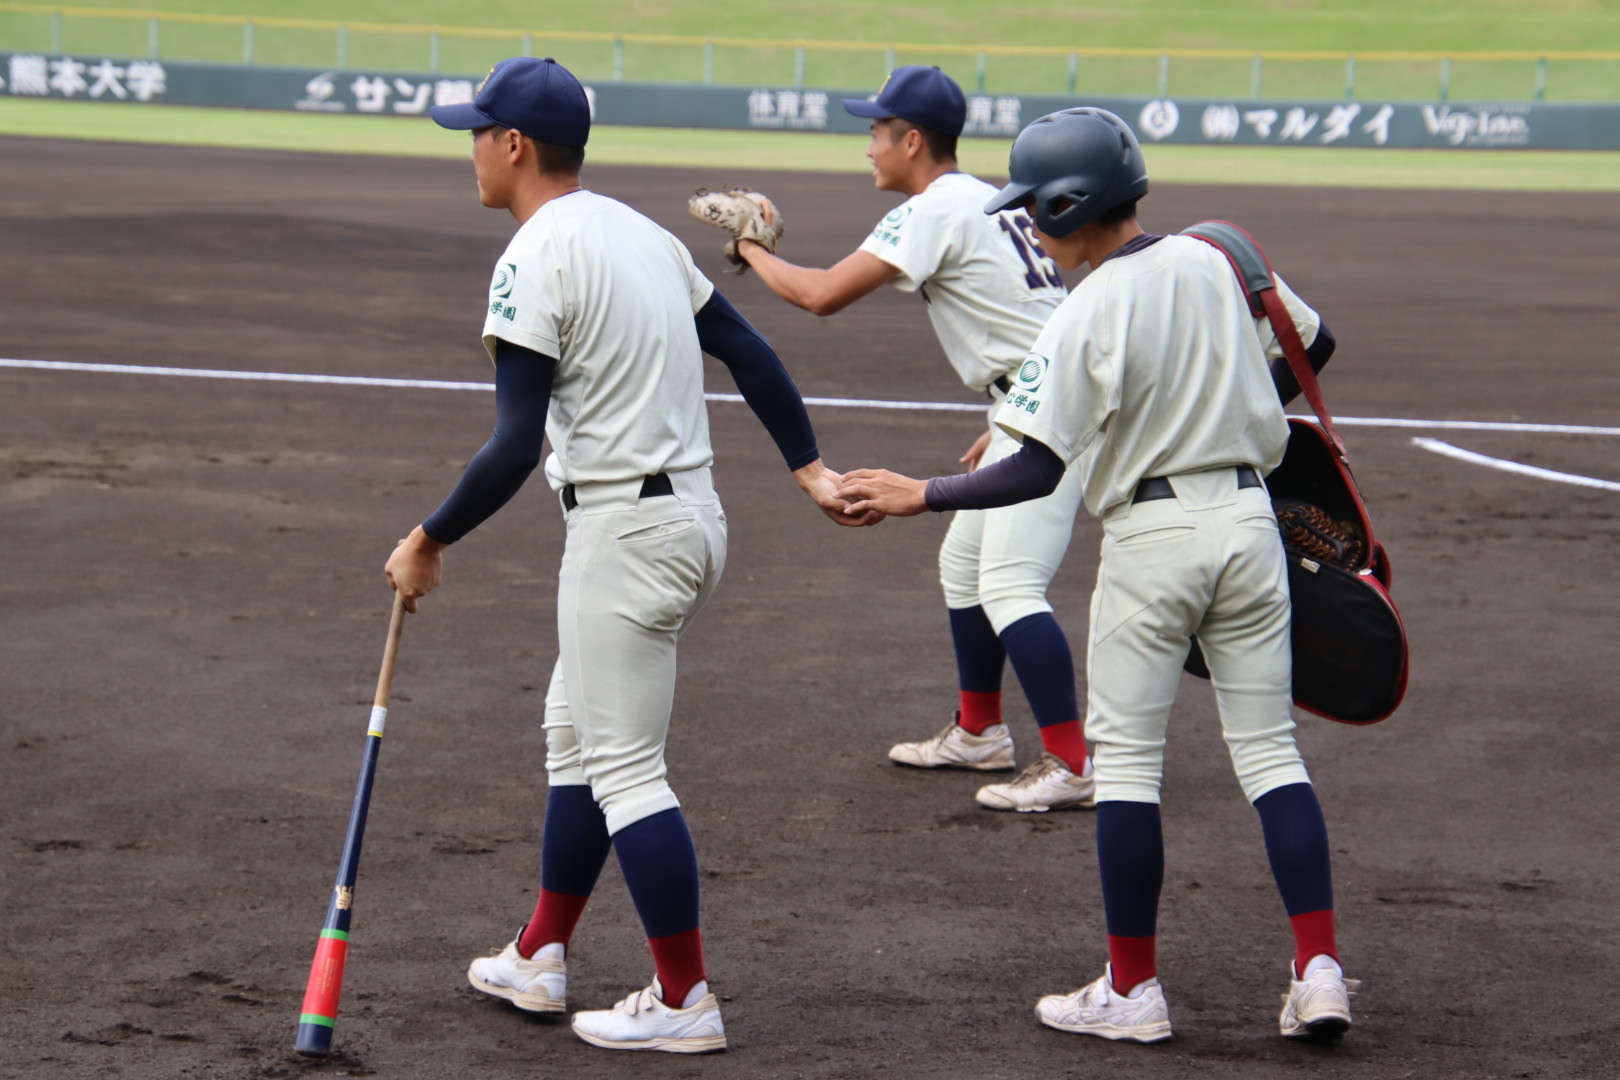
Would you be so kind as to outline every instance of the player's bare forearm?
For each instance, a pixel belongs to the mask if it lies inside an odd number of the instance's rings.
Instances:
[[[793,264],[768,251],[756,242],[746,240],[738,242],[738,253],[774,293],[794,306],[820,314],[832,312],[817,311],[815,306],[821,299],[816,288],[818,275],[825,276],[826,271]]]
[[[417,610],[416,601],[438,586],[442,573],[442,552],[445,546],[427,535],[422,526],[417,526],[407,538],[400,540],[385,564],[385,573],[391,586],[401,594],[406,610],[413,613]]]
[[[894,269],[868,253],[857,251],[829,269],[805,267],[786,261],[753,240],[738,241],[738,254],[752,267],[771,290],[789,303],[820,316],[833,314],[892,280],[896,273]]]
[[[836,492],[837,497],[847,501],[849,514],[873,512],[896,516],[914,516],[929,510],[926,499],[927,481],[915,479],[888,470],[858,469],[846,474]]]
[[[875,510],[852,512],[847,502],[835,493],[844,480],[844,476],[827,468],[821,460],[817,460],[794,471],[794,476],[802,490],[812,498],[829,518],[841,525],[855,527],[874,525],[882,521],[885,515]]]

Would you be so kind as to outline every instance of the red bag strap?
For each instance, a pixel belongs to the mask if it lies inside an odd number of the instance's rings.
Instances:
[[[1293,375],[1320,422],[1341,462],[1348,468],[1348,456],[1322,395],[1320,386],[1293,321],[1276,288],[1274,273],[1264,252],[1250,234],[1235,224],[1223,221],[1207,221],[1189,227],[1182,234],[1209,244],[1221,252],[1235,272],[1250,308],[1255,316],[1268,318]]]

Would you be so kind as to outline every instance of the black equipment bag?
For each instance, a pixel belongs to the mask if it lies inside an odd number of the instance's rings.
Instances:
[[[1340,440],[1293,322],[1276,290],[1269,262],[1253,238],[1232,223],[1212,221],[1193,226],[1182,233],[1218,248],[1232,265],[1255,317],[1269,318],[1295,378],[1321,423],[1289,417],[1289,440],[1282,463],[1265,480],[1283,532],[1292,601],[1293,700],[1298,707],[1332,720],[1357,725],[1376,723],[1393,714],[1405,695],[1410,655],[1403,623],[1389,593],[1393,573],[1386,550],[1373,537],[1371,524]],[[1185,667],[1191,674],[1210,677],[1195,638]]]

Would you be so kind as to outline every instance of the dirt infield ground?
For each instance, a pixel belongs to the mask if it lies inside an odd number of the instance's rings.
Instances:
[[[1178,1036],[1152,1049],[1068,1036],[1035,1025],[1033,999],[1093,979],[1106,959],[1089,815],[998,816],[971,803],[977,777],[900,771],[883,760],[889,743],[930,733],[950,716],[954,672],[933,569],[940,517],[836,531],[793,490],[769,441],[742,405],[710,406],[733,552],[723,587],[684,645],[670,762],[705,868],[705,938],[733,1049],[714,1059],[614,1055],[476,994],[462,975],[468,958],[507,940],[533,903],[543,783],[539,709],[555,643],[551,606],[562,529],[540,484],[452,552],[444,586],[407,625],[360,880],[337,1057],[311,1064],[290,1052],[299,1003],[348,808],[390,600],[379,569],[393,542],[437,504],[493,420],[492,397],[476,393],[0,369],[0,904],[0,1074],[9,1077],[1025,1078],[1072,1077],[1552,1078],[1616,1076],[1617,747],[1614,701],[1620,495],[1487,470],[1422,452],[1413,434],[1563,471],[1620,480],[1613,436],[1356,427],[1346,430],[1413,639],[1412,689],[1395,719],[1364,730],[1303,718],[1300,736],[1330,820],[1345,963],[1365,984],[1352,1037],[1330,1049],[1280,1041],[1274,1019],[1291,945],[1253,819],[1226,764],[1207,686],[1188,681],[1171,731],[1161,960]],[[477,206],[466,164],[0,140],[0,357],[451,380],[489,378],[476,343],[485,284],[512,222]],[[1342,416],[1615,425],[1616,197],[1185,188],[1156,190],[1143,209],[1155,232],[1221,216],[1251,227],[1294,286],[1324,312],[1342,342],[1325,387]],[[888,291],[824,323],[775,302],[755,278],[722,277],[716,235],[683,217],[682,198],[699,183],[755,182],[781,199],[792,258],[823,265],[848,251],[893,201],[857,177],[747,176],[598,168],[587,181],[664,221],[778,346],[808,395],[932,401],[972,401],[951,379],[916,299]],[[975,415],[813,408],[829,463],[947,472],[978,429]],[[647,980],[652,967],[622,883],[611,866],[574,945],[573,1003],[600,1008]],[[1083,519],[1053,600],[1078,649],[1100,533]],[[1007,690],[1022,761],[1037,753],[1033,725],[1009,672]]]

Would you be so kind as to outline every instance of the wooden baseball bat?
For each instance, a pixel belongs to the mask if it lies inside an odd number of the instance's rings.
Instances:
[[[405,613],[402,594],[396,591],[382,664],[368,726],[361,768],[337,875],[311,967],[296,1034],[295,1051],[302,1056],[321,1057],[329,1055],[346,961],[354,890],[371,792],[385,724],[393,671]]]

